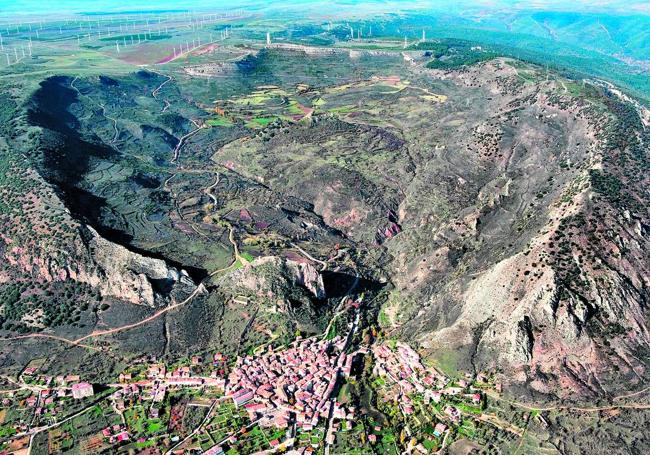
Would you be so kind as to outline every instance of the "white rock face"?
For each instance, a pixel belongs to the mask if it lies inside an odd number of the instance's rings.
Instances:
[[[255,259],[252,263],[227,275],[221,280],[225,283],[233,283],[237,286],[243,287],[260,295],[271,297],[283,297],[275,291],[280,291],[283,285],[296,285],[304,287],[316,298],[326,298],[325,289],[322,276],[314,266],[308,263],[302,263],[275,256],[268,256]]]
[[[162,259],[150,258],[133,252],[100,236],[94,229],[88,226],[83,226],[85,240],[78,239],[75,243],[75,253],[64,264],[52,261],[38,261],[44,263],[37,269],[33,267],[28,270],[37,271],[41,279],[49,281],[64,281],[69,279],[88,284],[98,289],[102,297],[112,297],[135,304],[156,306],[156,294],[151,280],[167,281],[174,285],[181,282],[190,287],[196,286],[184,271],[180,271],[168,266]]]
[[[317,298],[321,299],[325,298],[325,290],[322,276],[313,265],[305,263],[299,263],[287,260],[286,263],[287,267],[292,270],[296,278],[296,283],[305,287]]]
[[[96,277],[88,276],[88,281],[96,281],[102,295],[116,297],[137,304],[142,304],[155,307],[155,294],[150,280],[168,280],[175,283],[179,281],[180,275],[176,269],[168,266],[164,260],[146,257],[130,251],[124,247],[106,240],[90,227],[88,227],[92,234],[92,238],[89,244],[90,251],[100,269]]]

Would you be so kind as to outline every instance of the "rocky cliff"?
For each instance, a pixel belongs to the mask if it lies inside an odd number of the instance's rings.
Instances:
[[[40,283],[40,287],[47,288],[51,285],[71,281],[87,285],[96,291],[100,297],[112,298],[138,305],[157,306],[176,291],[191,292],[196,286],[184,270],[179,270],[167,264],[164,260],[143,256],[100,236],[93,228],[74,219],[52,188],[36,172],[30,171],[23,177],[31,182],[31,190],[16,197],[25,209],[13,217],[13,223],[4,225],[11,226],[0,238],[0,250],[3,260],[0,276],[3,283]],[[54,218],[46,214],[45,207],[58,215]],[[25,230],[30,225],[32,230]]]
[[[322,300],[326,298],[325,288],[322,276],[312,264],[274,256],[261,257],[226,275],[219,280],[219,284],[230,292],[248,292],[260,297],[272,300],[281,300],[294,294],[297,289],[301,299],[311,299]]]
[[[79,226],[79,237],[74,244],[74,249],[69,251],[65,259],[40,254],[36,255],[22,247],[11,247],[12,242],[9,237],[5,237],[4,259],[12,268],[12,272],[24,273],[41,282],[50,282],[71,280],[87,284],[98,290],[101,296],[114,298],[131,303],[155,307],[160,299],[167,296],[176,285],[191,289],[196,286],[185,271],[167,265],[163,260],[143,256],[102,238],[91,226]],[[162,288],[169,288],[164,293]],[[6,270],[4,275],[9,276]]]

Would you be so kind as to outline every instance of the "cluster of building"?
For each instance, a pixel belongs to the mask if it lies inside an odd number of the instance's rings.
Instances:
[[[227,393],[237,406],[244,406],[252,422],[259,420],[261,425],[274,425],[278,428],[285,428],[292,422],[306,431],[313,429],[321,418],[353,419],[354,409],[346,409],[338,405],[333,395],[339,374],[349,375],[354,355],[346,355],[343,351],[345,340],[339,336],[331,340],[318,340],[314,338],[295,341],[289,348],[281,351],[270,351],[258,357],[247,356],[239,359],[228,377]]]
[[[81,382],[72,385],[69,389],[65,388],[61,388],[51,389],[47,388],[39,390],[37,394],[29,397],[25,400],[25,404],[30,407],[33,407],[39,404],[43,406],[47,406],[53,404],[57,398],[62,398],[69,397],[70,395],[69,391],[71,391],[71,396],[76,399],[81,399],[93,396],[94,394],[94,389],[92,384],[85,382]],[[36,413],[41,414],[41,409],[37,408]]]
[[[80,381],[80,375],[61,375],[56,377],[45,375],[37,375],[38,368],[34,367],[27,367],[22,371],[20,379],[27,383],[48,386],[54,386],[65,387]]]
[[[128,441],[130,440],[129,434],[124,425],[117,424],[112,426],[107,427],[102,430],[102,434],[105,439],[112,444],[117,443]]]
[[[123,386],[121,390],[114,392],[111,397],[115,405],[116,410],[121,412],[125,410],[125,399],[131,399],[138,400],[142,398],[141,389],[139,385],[135,384],[127,384]]]
[[[413,414],[413,406],[409,395],[415,392],[425,394],[425,399],[429,398],[429,387],[436,385],[444,387],[447,383],[447,379],[431,370],[425,369],[421,362],[419,354],[407,345],[398,341],[393,350],[386,344],[378,344],[373,346],[372,350],[375,361],[373,373],[378,376],[388,378],[398,386],[394,390],[394,395],[387,398],[399,401],[403,414]]]
[[[190,366],[182,366],[168,372],[164,364],[155,364],[150,366],[147,371],[147,378],[150,380],[155,380],[170,386],[206,386],[224,388],[225,384],[225,380],[219,376],[218,371],[214,370],[209,377],[201,376],[194,376]],[[192,365],[198,364],[203,360],[199,357],[195,355],[192,359]]]
[[[146,371],[146,379],[134,381],[130,373],[123,373],[118,376],[122,387],[111,395],[117,411],[123,411],[125,407],[125,399],[136,400],[151,400],[154,404],[163,402],[166,396],[168,387],[201,387],[205,386],[225,389],[225,379],[215,370],[209,377],[193,375],[191,366],[182,366],[170,371],[162,364],[157,363],[149,366]],[[194,356],[191,361],[193,366],[202,363],[201,357]],[[158,408],[153,406],[150,413],[151,418],[157,417]]]
[[[68,390],[74,399],[81,399],[95,395],[93,385],[87,382],[80,382],[80,377],[76,375],[59,376],[55,377],[49,376],[40,376],[36,375],[37,368],[29,367],[24,369],[21,375],[23,380],[28,383],[33,383],[53,388],[43,388],[39,393],[39,397],[29,397],[27,405],[34,405],[40,397],[45,405],[52,404],[54,398],[61,398],[69,396]]]
[[[455,386],[450,385],[450,379],[431,368],[425,368],[421,362],[419,354],[406,344],[397,341],[393,349],[386,344],[378,344],[372,347],[372,351],[375,358],[375,363],[373,373],[378,376],[390,379],[396,385],[389,394],[388,399],[399,402],[402,412],[406,415],[413,413],[413,404],[409,395],[416,393],[423,394],[425,404],[432,402],[439,403],[444,395],[454,396],[462,394],[471,400],[473,404],[479,405],[482,398],[481,393],[475,390],[471,390],[470,383],[464,379],[458,380]],[[460,414],[457,409],[452,406],[447,406],[445,412],[453,422],[460,422]]]
[[[12,391],[7,391],[3,396],[0,402],[0,408],[23,408],[31,410],[20,418],[10,422],[17,433],[27,432],[32,426],[55,421],[61,416],[65,416],[71,399],[81,399],[94,396],[93,384],[82,382],[60,386],[55,385],[55,378],[49,377],[36,377],[32,373],[27,375],[36,383],[41,385],[30,390],[31,394],[27,396],[21,396]],[[65,385],[65,380],[61,379],[56,381]]]
[[[311,431],[325,420],[325,441],[328,447],[334,444],[337,432],[354,427],[355,408],[341,405],[337,399],[339,379],[351,376],[355,355],[369,353],[368,348],[363,347],[351,354],[346,353],[348,339],[337,336],[330,340],[314,338],[298,339],[287,348],[275,351],[270,347],[262,355],[239,357],[228,375],[223,377],[228,368],[227,357],[217,353],[209,364],[202,357],[192,356],[190,364],[169,369],[162,363],[147,364],[136,379],[128,372],[121,373],[119,388],[111,397],[116,410],[121,413],[126,407],[125,401],[151,400],[147,415],[151,418],[159,418],[160,403],[164,401],[169,387],[214,387],[222,389],[236,406],[245,410],[251,422],[263,426],[284,429],[291,427],[284,442],[277,439],[269,442],[271,449],[260,453],[272,453],[281,447],[295,455],[309,452],[310,448],[293,448],[295,429]],[[457,399],[442,399],[458,395],[461,400],[480,405],[482,398],[481,390],[472,386],[473,382],[487,385],[489,381],[485,375],[452,381],[441,373],[422,364],[419,354],[404,342],[375,343],[371,348],[374,361],[373,374],[386,380],[381,390],[382,398],[397,403],[405,416],[414,413],[414,395],[422,396],[424,404],[443,402],[441,410],[446,416],[444,422],[436,422],[432,437],[439,438],[448,433],[448,423],[460,423],[462,418]],[[33,383],[52,385],[27,398],[25,404],[36,408],[37,415],[60,397],[83,399],[94,395],[93,384],[79,381],[77,376],[45,378],[36,375],[36,370],[27,368],[21,374]],[[115,425],[104,429],[102,433],[107,442],[116,443],[129,441],[131,437],[124,425]],[[223,454],[222,442],[205,452],[211,455]],[[375,433],[367,435],[369,443],[376,443],[377,437]],[[236,435],[232,434],[229,439],[230,443],[237,442]]]

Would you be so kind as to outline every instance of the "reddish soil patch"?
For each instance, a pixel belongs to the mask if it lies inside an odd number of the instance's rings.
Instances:
[[[396,86],[401,80],[399,76],[381,76],[383,77],[378,77],[379,80],[393,86]]]

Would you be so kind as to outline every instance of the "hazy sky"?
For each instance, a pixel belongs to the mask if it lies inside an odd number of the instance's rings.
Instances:
[[[437,1],[427,0],[274,0],[136,0],[129,1],[114,0],[0,0],[0,12],[7,14],[48,13],[54,12],[127,11],[155,9],[230,9],[239,7],[268,8],[295,8],[306,7],[312,10],[352,9],[367,8],[374,10],[392,11],[402,9],[411,9],[442,10],[449,12],[459,12],[470,10],[502,10],[511,8],[519,10],[538,9],[545,10],[615,12],[619,14],[632,13],[641,13],[650,14],[650,1],[626,0],[473,0],[452,1],[448,0]]]

